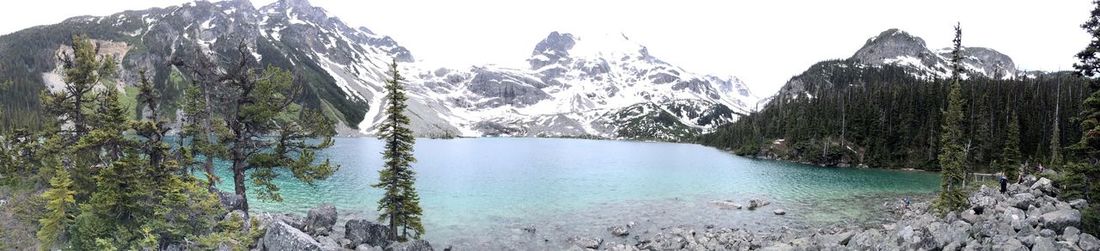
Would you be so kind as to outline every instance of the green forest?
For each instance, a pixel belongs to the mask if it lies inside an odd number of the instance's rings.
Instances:
[[[907,168],[938,170],[937,157],[943,112],[947,107],[948,80],[928,80],[915,78],[903,68],[890,65],[878,67],[863,66],[851,61],[835,60],[818,63],[796,78],[805,83],[806,93],[780,93],[770,104],[730,125],[719,128],[716,132],[697,138],[700,143],[734,151],[740,155],[775,154],[777,158],[824,165],[850,164],[886,168]],[[1034,77],[1000,80],[977,78],[966,80],[962,88],[965,105],[962,129],[972,171],[998,171],[1003,160],[1007,140],[1019,139],[1023,163],[1050,163],[1053,152],[1072,144],[1080,138],[1081,132],[1077,117],[1081,110],[1082,102],[1089,93],[1086,81],[1070,72],[1039,74]],[[1019,126],[1019,135],[1011,135],[1009,128],[1014,122]],[[777,139],[782,139],[783,150],[774,144]],[[1059,145],[1052,149],[1052,141]]]

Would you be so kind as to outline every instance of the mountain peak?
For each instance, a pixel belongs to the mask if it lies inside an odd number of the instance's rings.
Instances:
[[[304,8],[315,7],[307,0],[280,0],[275,3],[282,6],[289,7],[295,7]]]
[[[575,37],[569,33],[559,33],[558,31],[554,31],[536,45],[532,55],[547,54],[551,54],[563,56],[567,55],[569,50],[573,48],[576,43]]]

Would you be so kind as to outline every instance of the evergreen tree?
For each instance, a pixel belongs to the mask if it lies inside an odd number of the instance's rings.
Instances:
[[[1002,154],[1002,158],[1001,162],[1004,166],[1002,170],[1007,178],[1011,180],[1016,180],[1018,179],[1021,160],[1020,145],[1020,134],[1018,117],[1014,111],[1008,121],[1008,129],[1006,132],[1004,147]]]
[[[394,240],[405,239],[409,236],[408,231],[412,231],[414,237],[418,238],[424,231],[420,218],[422,211],[419,205],[419,197],[414,189],[415,174],[410,165],[416,160],[412,153],[415,142],[412,131],[409,127],[410,119],[404,114],[407,98],[404,92],[402,84],[403,78],[398,71],[396,59],[390,65],[392,76],[387,80],[385,88],[387,92],[385,100],[388,104],[385,110],[385,118],[378,130],[379,139],[385,142],[385,147],[382,153],[385,164],[380,171],[379,182],[374,187],[384,189],[384,195],[379,201],[380,221],[389,221],[389,238]],[[398,236],[398,228],[401,228],[401,237]]]
[[[962,136],[961,123],[963,119],[963,102],[961,91],[961,42],[961,27],[955,26],[954,48],[952,54],[952,81],[948,98],[948,108],[944,111],[941,138],[942,149],[938,159],[941,169],[942,185],[940,193],[935,203],[937,208],[944,212],[956,210],[965,206],[966,200],[962,190],[965,177],[966,156],[961,142]]]
[[[1083,133],[1079,141],[1072,148],[1084,162],[1067,166],[1066,174],[1067,180],[1074,180],[1079,182],[1066,182],[1067,190],[1078,191],[1069,194],[1079,196],[1091,201],[1100,195],[1100,187],[1093,183],[1100,181],[1100,1],[1094,1],[1095,6],[1089,18],[1081,27],[1093,37],[1084,50],[1076,55],[1080,62],[1074,64],[1075,72],[1088,80],[1091,93],[1082,104],[1082,109],[1079,116],[1081,129]],[[1100,206],[1092,205],[1084,210],[1082,224],[1085,232],[1100,234]]]
[[[1061,87],[1061,83],[1059,80],[1057,87],[1056,86],[1055,110],[1053,118],[1053,131],[1051,137],[1051,142],[1050,146],[1051,150],[1051,159],[1049,164],[1052,166],[1060,165],[1063,161],[1061,150],[1062,149],[1061,138],[1060,119]]]
[[[116,63],[111,56],[101,57],[97,56],[98,47],[85,36],[73,36],[72,43],[73,52],[71,60],[68,56],[61,56],[64,68],[64,91],[51,93],[47,92],[43,94],[43,101],[47,110],[64,119],[64,122],[71,122],[72,129],[68,133],[67,142],[73,143],[88,131],[87,115],[85,111],[90,104],[90,95],[95,87],[113,79],[115,75]]]
[[[72,189],[72,182],[66,169],[56,166],[54,177],[50,179],[50,188],[42,195],[47,201],[45,218],[40,219],[40,227],[37,233],[37,237],[40,242],[40,250],[50,250],[60,240],[65,239],[68,227],[71,222],[72,212],[75,201],[74,196],[75,192]]]
[[[225,151],[215,155],[208,155],[203,157],[228,159],[231,163],[235,195],[242,198],[241,208],[247,219],[249,209],[246,182],[250,181],[259,187],[258,192],[261,199],[281,201],[277,187],[273,181],[279,174],[276,169],[285,168],[297,179],[312,185],[315,180],[324,179],[332,175],[339,166],[331,164],[327,159],[317,164],[316,152],[332,145],[335,132],[333,122],[319,111],[302,107],[294,102],[303,90],[304,86],[295,80],[289,72],[272,66],[262,70],[255,69],[252,55],[246,44],[242,42],[237,49],[239,61],[223,73],[205,57],[199,57],[192,63],[176,62],[177,66],[191,69],[196,78],[214,79],[220,82],[219,97],[199,101],[193,100],[188,102],[205,106],[201,109],[208,120],[214,111],[220,112],[225,130],[213,130],[209,127],[201,126],[194,138],[209,137],[213,134]],[[204,95],[188,95],[194,99]],[[246,219],[245,229],[250,228]]]

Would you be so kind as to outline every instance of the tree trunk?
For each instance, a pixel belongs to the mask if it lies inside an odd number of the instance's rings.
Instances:
[[[232,151],[232,158],[233,162],[232,166],[232,170],[234,177],[234,184],[235,194],[240,196],[241,204],[241,209],[244,213],[244,223],[242,231],[248,231],[250,227],[249,205],[246,193],[245,180],[245,164],[246,166],[244,155],[238,147],[234,147]],[[242,141],[238,139],[235,145],[240,146]]]

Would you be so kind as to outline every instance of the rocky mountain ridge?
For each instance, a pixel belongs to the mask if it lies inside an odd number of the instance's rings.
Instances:
[[[388,36],[377,34],[365,27],[354,28],[305,0],[281,0],[258,8],[246,0],[214,2],[199,1],[171,7],[122,12],[100,17],[87,16],[75,17],[53,25],[39,26],[0,37],[0,54],[12,56],[0,64],[0,74],[16,82],[35,86],[27,93],[63,84],[57,56],[67,48],[72,35],[85,34],[118,57],[121,73],[116,88],[124,92],[130,91],[139,71],[146,70],[164,96],[169,117],[177,118],[175,103],[194,77],[170,63],[204,56],[215,60],[222,67],[244,56],[237,52],[238,45],[245,44],[257,65],[271,65],[289,70],[308,87],[300,100],[303,106],[320,109],[340,122],[344,134],[371,134],[382,117],[378,108],[386,105],[381,97],[390,59],[399,60],[410,98],[409,112],[415,134],[426,137],[465,136],[517,136],[584,137],[666,140],[684,139],[732,121],[749,110],[756,98],[737,77],[721,77],[692,73],[653,57],[645,47],[620,34],[590,37],[554,32],[534,47],[527,69],[512,69],[491,65],[457,69],[426,69],[415,61],[412,53]],[[39,109],[33,104],[24,104],[26,109]]]
[[[814,65],[804,72],[791,78],[773,98],[789,99],[790,98],[813,97],[817,88],[836,85],[839,83],[820,83],[819,79],[825,79],[833,70],[847,68],[880,67],[887,65],[904,68],[914,78],[927,80],[946,79],[951,77],[950,64],[951,48],[930,49],[923,39],[901,30],[892,27],[868,39],[860,49],[847,59],[824,61]],[[963,79],[974,78],[1007,79],[1022,77],[1034,77],[1035,73],[1017,69],[1012,58],[991,48],[963,46],[962,53]]]

